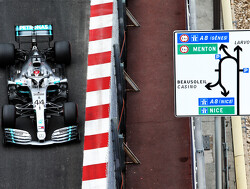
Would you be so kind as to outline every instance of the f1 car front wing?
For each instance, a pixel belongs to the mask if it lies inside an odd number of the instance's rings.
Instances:
[[[58,143],[62,143],[77,140],[79,140],[79,135],[78,131],[77,126],[67,126],[69,127],[64,127],[56,130],[52,133],[51,140],[47,140],[43,142],[39,142],[34,140],[32,140],[30,133],[24,130],[19,129],[7,128],[4,129],[4,139],[6,143],[12,143],[24,145],[48,145]]]

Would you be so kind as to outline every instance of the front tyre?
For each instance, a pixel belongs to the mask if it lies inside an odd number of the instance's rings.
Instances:
[[[64,112],[63,110],[64,116],[64,122],[66,126],[70,126],[77,125],[78,119],[78,112],[77,105],[73,102],[67,102],[65,103],[64,104]]]
[[[71,61],[71,50],[70,43],[67,41],[57,41],[54,43],[55,57],[56,63],[69,65]]]
[[[15,128],[16,124],[16,110],[14,105],[4,105],[2,109],[2,126],[3,130],[5,128]]]
[[[14,64],[15,62],[15,49],[14,44],[6,43],[8,44],[0,44],[0,66],[2,67],[6,67],[8,65]]]

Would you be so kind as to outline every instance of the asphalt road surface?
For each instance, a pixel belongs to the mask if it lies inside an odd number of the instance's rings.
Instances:
[[[79,124],[81,133],[83,137],[83,130],[85,110],[86,73],[87,63],[88,35],[89,16],[90,8],[89,1],[85,0],[0,0],[0,43],[13,43],[17,46],[14,36],[14,24],[22,25],[48,24],[53,24],[54,32],[54,41],[59,40],[68,40],[71,42],[72,58],[72,64],[66,68],[69,82],[69,100],[77,103],[79,111]],[[72,189],[81,188],[82,178],[82,165],[83,141],[80,143],[74,143],[46,146],[39,147],[33,146],[27,146],[13,145],[6,147],[0,144],[0,189],[45,189]],[[0,69],[0,105],[7,104],[6,75],[5,70]],[[0,140],[3,138],[1,132]]]

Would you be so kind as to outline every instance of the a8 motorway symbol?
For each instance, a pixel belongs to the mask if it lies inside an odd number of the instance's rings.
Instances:
[[[182,34],[180,37],[180,41],[184,43],[187,42],[188,42],[189,38],[189,36],[185,34]]]
[[[180,52],[183,53],[187,53],[189,50],[188,46],[184,45],[180,47]]]

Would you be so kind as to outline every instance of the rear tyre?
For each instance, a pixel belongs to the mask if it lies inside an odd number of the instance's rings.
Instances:
[[[9,44],[0,44],[0,66],[3,67],[8,66],[6,65],[14,64],[15,60],[15,49],[14,44],[7,43]]]
[[[64,64],[69,65],[71,61],[71,50],[70,43],[67,41],[57,41],[54,43],[55,57],[56,63]]]
[[[66,126],[78,125],[77,124],[78,114],[77,105],[73,102],[67,102],[65,103],[64,104],[64,122]]]
[[[2,126],[3,130],[5,128],[15,128],[16,122],[16,110],[14,105],[4,105],[2,109]]]

